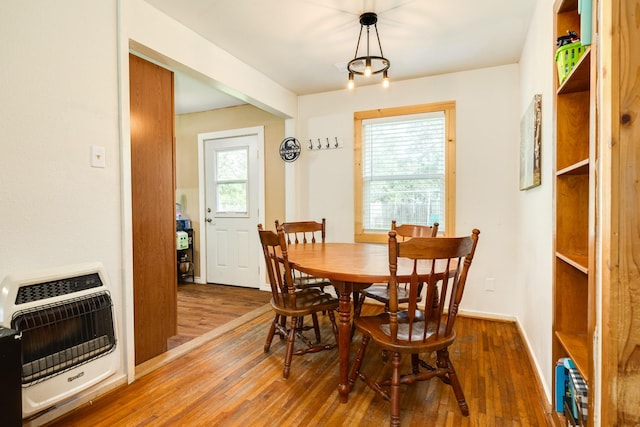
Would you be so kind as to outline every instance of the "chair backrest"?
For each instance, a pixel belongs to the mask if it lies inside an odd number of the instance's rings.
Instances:
[[[403,241],[409,238],[418,237],[437,237],[439,223],[435,221],[432,226],[421,225],[411,224],[407,224],[397,225],[396,220],[392,220],[391,230],[395,230],[398,240]]]
[[[281,226],[277,229],[277,233],[269,230],[264,230],[262,224],[258,224],[258,231],[265,261],[268,278],[270,283],[273,301],[278,305],[282,307],[295,307],[295,289],[293,283],[293,275],[291,267],[288,260],[287,245],[284,231]]]
[[[416,237],[403,242],[398,242],[396,231],[389,231],[389,261],[390,273],[389,300],[390,334],[392,340],[426,341],[428,339],[448,338],[452,336],[459,305],[462,299],[468,274],[478,241],[479,230],[474,229],[471,235],[466,237],[452,237],[432,238]],[[405,307],[399,307],[397,293],[397,274],[398,260],[405,257],[414,267],[409,283],[409,299],[406,322],[398,323],[397,313]],[[421,272],[432,271],[425,282],[427,284],[426,297],[419,302],[418,288],[421,282],[417,270]],[[424,316],[417,316],[416,310],[424,311]],[[428,327],[424,326],[424,319],[428,319]]]
[[[308,221],[286,222],[279,224],[278,220],[275,221],[276,229],[280,226],[282,227],[287,237],[287,244],[310,243],[316,243],[317,238],[323,243],[325,242],[326,228],[326,222],[325,218],[322,218],[321,222],[313,221]]]

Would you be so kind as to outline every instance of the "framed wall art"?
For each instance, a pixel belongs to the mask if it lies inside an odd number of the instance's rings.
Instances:
[[[541,185],[541,94],[536,94],[521,120],[520,135],[521,133],[520,150],[520,190],[526,190]]]

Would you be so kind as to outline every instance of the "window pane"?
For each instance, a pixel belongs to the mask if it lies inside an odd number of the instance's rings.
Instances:
[[[217,153],[216,166],[216,181],[242,180],[246,180],[247,176],[248,164],[247,160],[248,153],[246,148],[242,148],[237,150],[219,151]]]
[[[404,180],[378,180],[366,182],[364,187],[365,195],[365,203],[364,210],[366,230],[388,230],[393,219],[399,224],[407,223],[414,224],[430,225],[436,222],[444,225],[444,204],[442,199],[444,192],[444,177],[428,179]]]
[[[441,230],[445,229],[444,201],[445,155],[445,120],[442,112],[414,116],[399,116],[382,119],[363,120],[363,224],[365,231],[388,230],[392,220],[396,220],[398,224],[407,223],[429,225],[439,221]]]
[[[216,151],[216,214],[246,214],[248,211],[248,194],[247,190],[248,182],[248,147],[228,150]]]
[[[217,213],[223,213],[227,212],[232,213],[245,213],[248,211],[247,206],[247,185],[245,181],[241,183],[218,183],[217,186],[217,208],[216,206]]]

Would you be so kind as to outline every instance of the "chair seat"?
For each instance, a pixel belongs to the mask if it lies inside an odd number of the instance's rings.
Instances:
[[[370,287],[363,290],[362,293],[365,296],[386,304],[389,302],[389,295],[388,288],[386,284],[382,285],[374,285]],[[399,287],[397,295],[398,303],[405,303],[409,301],[409,292],[403,287]],[[420,302],[420,299],[416,300]]]
[[[301,290],[295,292],[295,307],[292,307],[288,293],[283,300],[283,304],[277,302],[272,299],[271,302],[272,307],[276,313],[289,317],[298,317],[308,315],[319,311],[332,310],[338,310],[339,300],[331,295],[323,292],[318,289],[310,288]]]
[[[319,278],[312,276],[298,276],[294,278],[294,286],[299,289],[316,288],[321,288],[325,286],[330,286],[331,282],[328,280],[323,278]]]
[[[422,342],[422,337],[424,330],[425,321],[414,322],[412,333],[413,341],[408,341],[409,333],[408,323],[400,321],[398,325],[398,338],[397,342],[391,342],[389,326],[390,321],[388,312],[373,316],[358,317],[354,321],[356,329],[364,334],[369,335],[374,342],[384,350],[401,353],[425,353],[435,351],[449,346],[455,341],[456,335],[454,330],[449,336],[445,336],[445,321],[440,326],[440,333],[436,334],[436,325],[434,321],[428,322],[426,340]]]

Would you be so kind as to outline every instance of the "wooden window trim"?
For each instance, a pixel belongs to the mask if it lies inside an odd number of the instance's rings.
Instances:
[[[364,231],[362,219],[363,205],[362,152],[362,121],[368,119],[443,111],[445,115],[445,218],[447,226],[446,235],[455,235],[455,166],[456,162],[455,155],[455,101],[444,102],[364,111],[354,113],[354,222],[354,242],[375,243],[387,243],[387,234],[383,232],[373,233]]]

